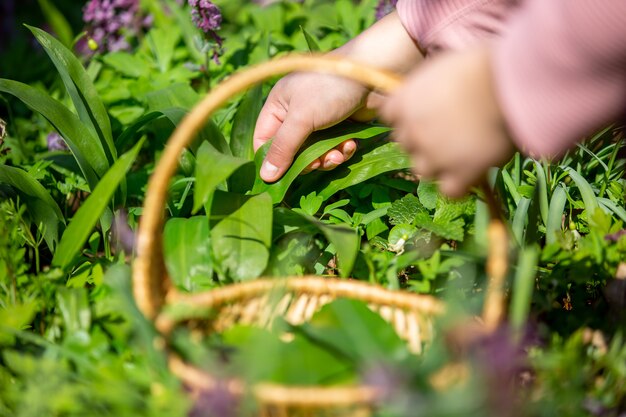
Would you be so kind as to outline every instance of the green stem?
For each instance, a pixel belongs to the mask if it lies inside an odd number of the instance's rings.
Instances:
[[[601,187],[598,197],[603,197],[607,187],[610,182],[610,174],[613,168],[614,163],[617,155],[619,151],[622,140],[621,137],[615,144],[615,146],[611,154],[611,157],[608,164],[607,170],[605,171],[604,180]]]

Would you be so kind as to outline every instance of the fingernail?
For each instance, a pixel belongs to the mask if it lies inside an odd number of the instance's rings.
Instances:
[[[265,179],[270,180],[274,179],[279,170],[280,169],[268,161],[264,161],[260,171],[260,176]]]
[[[327,161],[324,165],[324,168],[327,169],[331,169],[337,167],[339,164],[337,162],[330,160],[331,161]]]

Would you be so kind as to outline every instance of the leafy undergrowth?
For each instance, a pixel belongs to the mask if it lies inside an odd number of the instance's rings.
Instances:
[[[608,127],[557,161],[539,161],[517,154],[505,167],[491,171],[490,183],[501,204],[511,232],[506,324],[493,334],[483,335],[468,317],[479,316],[485,291],[488,210],[479,191],[457,202],[440,196],[436,184],[412,178],[408,156],[388,138],[388,128],[380,125],[347,122],[313,135],[283,179],[270,185],[259,180],[258,169],[266,148],[253,155],[251,134],[270,84],[253,88],[216,113],[180,158],[180,166],[169,187],[164,235],[165,262],[174,285],[182,292],[197,292],[263,276],[276,277],[311,274],[351,278],[394,289],[432,295],[445,301],[448,313],[435,323],[436,336],[420,356],[411,355],[389,325],[358,303],[340,299],[321,310],[309,324],[295,327],[279,320],[271,330],[236,326],[220,334],[199,336],[181,327],[172,335],[171,348],[226,378],[231,375],[292,384],[365,382],[382,388],[386,398],[376,412],[385,416],[582,416],[622,416],[626,409],[626,344],[624,336],[626,297],[625,166],[623,133],[619,127]],[[74,52],[62,18],[47,1],[46,16],[61,40],[33,26],[22,29],[39,45],[33,55],[47,75],[25,70],[20,82],[0,78],[0,196],[0,416],[147,415],[213,415],[224,417],[246,412],[233,398],[206,393],[194,402],[168,368],[153,325],[141,315],[132,297],[130,264],[148,178],[175,126],[210,88],[237,70],[292,51],[331,50],[373,23],[375,1],[331,1],[279,2],[263,6],[241,1],[216,2],[222,9],[221,45],[194,27],[187,7],[170,0],[143,2],[142,16],[152,14],[153,25],[129,40],[129,50],[106,52],[104,46],[86,56]],[[359,148],[349,163],[332,171],[298,175],[311,161],[349,137],[359,139]]]

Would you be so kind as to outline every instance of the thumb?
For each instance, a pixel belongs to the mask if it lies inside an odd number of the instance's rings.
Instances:
[[[283,174],[287,171],[295,155],[306,139],[313,132],[312,123],[301,118],[288,115],[278,130],[270,147],[261,168],[260,173],[261,178],[267,182],[274,182],[281,178]]]

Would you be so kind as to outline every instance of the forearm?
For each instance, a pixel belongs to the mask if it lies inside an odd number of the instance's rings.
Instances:
[[[400,73],[406,73],[415,67],[423,58],[417,45],[407,32],[401,22],[396,11],[394,11],[376,23],[349,42],[333,51],[329,54],[344,56],[348,58],[367,65]]]
[[[626,12],[626,2],[611,0],[593,1],[581,0],[531,1],[515,18],[506,36],[495,44],[492,50],[492,62],[499,102],[512,135],[518,146],[527,153],[537,156],[552,156],[562,152],[584,136],[623,115],[626,102],[626,26],[622,23]]]

